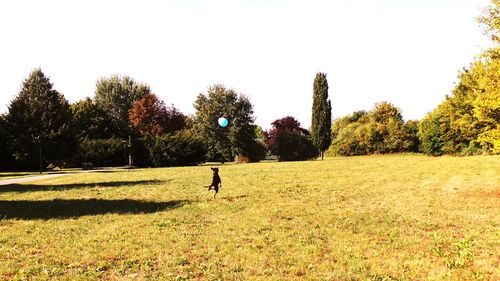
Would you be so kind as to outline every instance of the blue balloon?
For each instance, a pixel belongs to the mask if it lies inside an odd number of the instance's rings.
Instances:
[[[222,127],[224,128],[225,127],[229,124],[229,121],[224,117],[220,117],[218,120],[218,124]]]

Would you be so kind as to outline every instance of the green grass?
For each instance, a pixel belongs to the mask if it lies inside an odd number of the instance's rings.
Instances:
[[[500,156],[491,156],[434,158],[416,155],[327,158],[323,161],[221,165],[222,189],[216,199],[200,186],[211,183],[211,171],[207,166],[174,168],[126,170],[68,175],[34,183],[0,186],[0,279],[113,280],[179,280],[192,279],[215,280],[273,280],[294,279],[327,280],[500,280]]]

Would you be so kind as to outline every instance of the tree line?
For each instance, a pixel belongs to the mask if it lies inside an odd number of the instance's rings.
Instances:
[[[312,159],[325,155],[361,155],[383,153],[418,152],[434,155],[500,154],[500,21],[500,1],[495,0],[478,19],[496,46],[485,51],[468,67],[463,69],[459,76],[459,82],[445,101],[421,120],[403,121],[401,110],[389,102],[378,102],[371,111],[358,111],[332,121],[328,82],[325,73],[317,73],[313,83],[312,121],[310,130],[305,128],[291,115],[274,120],[271,130],[265,131],[254,123],[253,107],[248,97],[220,84],[211,85],[205,93],[199,94],[194,102],[196,113],[192,116],[185,115],[172,105],[168,106],[153,93],[147,84],[137,82],[131,77],[111,76],[97,81],[94,96],[71,104],[52,85],[41,69],[34,70],[23,82],[21,91],[9,105],[7,113],[0,115],[0,169],[28,169],[52,167],[77,166],[90,162],[100,166],[129,164],[144,167],[195,165],[206,161],[229,162],[253,162],[272,157],[280,161],[292,161]],[[229,121],[228,127],[222,128],[216,123],[219,117],[226,117]]]
[[[297,160],[312,159],[325,150],[325,144],[315,146],[308,130],[304,129],[296,130],[301,125],[296,121],[296,127],[279,126],[281,118],[273,123],[273,129],[268,132],[254,124],[253,107],[248,97],[220,84],[211,85],[205,93],[199,94],[194,102],[196,114],[188,117],[173,106],[168,106],[152,92],[147,84],[137,82],[131,77],[113,76],[97,80],[94,97],[81,100],[71,104],[56,90],[41,69],[36,69],[24,80],[21,90],[8,107],[8,112],[0,116],[0,169],[26,169],[62,167],[77,167],[91,163],[100,166],[133,165],[143,167],[194,165],[207,161],[228,162],[256,162],[272,155],[279,160]],[[226,117],[230,124],[224,128],[216,124],[219,117]],[[330,102],[325,102],[329,107],[317,107],[317,111],[328,110],[328,117],[331,111]],[[320,128],[330,128],[330,119],[316,119],[326,123]],[[315,99],[328,99],[327,91],[321,96],[315,95]],[[326,84],[326,74],[317,74],[323,79]]]
[[[332,127],[333,142],[327,153],[335,155],[361,155],[374,153],[419,152],[431,155],[446,155],[500,154],[500,46],[500,0],[492,0],[492,5],[486,8],[483,15],[477,19],[485,28],[485,32],[492,40],[495,45],[478,56],[474,62],[460,72],[458,83],[447,98],[420,121],[412,121],[404,122],[399,109],[390,103],[384,102],[378,104],[369,112],[359,111],[347,116],[334,120]]]
[[[466,154],[489,153],[500,154],[500,26],[500,0],[492,0],[493,5],[486,8],[483,15],[477,19],[485,28],[485,33],[493,40],[494,46],[480,54],[475,61],[461,71],[459,78],[459,82],[453,90],[450,96],[422,120],[419,129],[421,145],[421,150],[425,153],[436,155],[449,154]]]

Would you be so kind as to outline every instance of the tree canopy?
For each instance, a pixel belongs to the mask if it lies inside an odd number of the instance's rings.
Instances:
[[[24,81],[20,92],[8,107],[9,111],[6,117],[7,125],[11,135],[11,145],[17,161],[27,168],[33,168],[37,166],[41,152],[40,149],[43,151],[42,162],[61,160],[73,151],[75,142],[75,138],[71,126],[71,113],[68,101],[60,93],[53,89],[48,77],[39,69],[35,69]]]
[[[335,155],[361,155],[377,153],[392,153],[413,151],[417,152],[418,144],[417,126],[415,121],[404,122],[400,109],[387,102],[376,103],[371,112],[359,111],[347,116],[335,120],[332,126],[332,133],[334,139],[330,148],[330,152]]]
[[[131,135],[131,124],[129,118],[129,111],[132,107],[134,102],[141,99],[144,95],[152,93],[148,85],[136,82],[135,80],[127,76],[122,77],[118,76],[113,76],[109,78],[103,78],[98,81],[96,86],[94,102],[99,108],[107,113],[120,137],[127,138]]]
[[[132,127],[140,136],[153,135],[160,135],[166,133],[171,133],[182,129],[186,126],[185,116],[173,106],[168,108],[165,105],[155,94],[146,94],[140,99],[134,102],[132,107],[129,112],[129,117]]]
[[[500,154],[500,49],[498,45],[500,41],[500,1],[493,0],[492,5],[486,8],[484,14],[477,19],[485,27],[485,31],[495,43],[495,47],[485,51],[472,63],[459,74],[459,82],[453,90],[450,96],[422,120],[419,130],[423,153],[436,155],[445,154],[473,154],[481,152]]]
[[[492,0],[492,5],[486,7],[484,11],[484,15],[478,17],[478,21],[485,26],[485,33],[490,36],[493,41],[500,43],[500,0]]]
[[[300,127],[300,122],[290,115],[272,122],[273,127],[268,133],[268,146],[271,153],[277,156],[278,161],[300,161],[312,159],[318,157],[318,150],[311,141],[309,132],[305,129]]]
[[[253,107],[246,95],[238,94],[232,89],[228,89],[220,83],[209,87],[206,94],[199,94],[194,104],[196,110],[195,119],[195,128],[202,137],[207,146],[207,157],[209,161],[218,161],[222,162],[233,161],[236,156],[248,158],[251,161],[256,161],[261,157],[256,157],[255,152],[258,145],[256,133],[256,127],[254,124]],[[217,122],[218,118],[225,116],[229,121],[229,125],[224,128],[220,127]]]
[[[94,139],[106,139],[114,136],[118,136],[118,130],[112,123],[110,118],[106,111],[102,108],[98,106],[88,97],[70,105],[73,117],[73,123],[76,134],[79,139],[87,138]]]
[[[500,153],[500,62],[499,49],[495,48],[486,52],[468,68],[463,70],[459,76],[459,82],[452,92],[451,96],[447,96],[446,100],[422,120],[420,128],[420,137],[422,144],[422,152],[435,155],[446,154],[469,154],[479,150],[490,153]]]

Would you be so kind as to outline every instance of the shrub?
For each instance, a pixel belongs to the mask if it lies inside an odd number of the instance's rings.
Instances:
[[[166,134],[166,135],[149,138],[146,142],[146,146],[149,153],[149,158],[153,167],[176,166],[183,166],[196,165],[204,162],[205,160],[206,150],[203,142],[190,131],[180,131],[174,134]]]
[[[499,126],[495,129],[494,129],[487,131],[483,133],[478,136],[478,141],[483,149],[485,151],[489,153],[498,154],[500,154],[500,126]]]
[[[85,138],[80,142],[78,155],[74,161],[73,161],[75,165],[80,166],[84,162],[92,162],[96,166],[120,166],[128,163],[127,144],[123,140],[118,138],[102,139],[89,139]]]
[[[265,145],[259,141],[251,142],[248,151],[244,151],[244,155],[238,155],[236,161],[241,163],[258,162],[264,159],[265,159],[267,153],[267,149]]]
[[[484,152],[481,148],[479,144],[475,141],[471,141],[469,144],[469,146],[463,148],[458,155],[463,156],[470,156],[483,154]]]
[[[147,136],[149,137],[140,138],[136,139],[132,139],[131,144],[131,152],[133,161],[133,165],[139,167],[151,167],[153,166],[152,161],[150,156],[149,147],[152,143],[154,143],[153,137]]]
[[[368,125],[356,122],[348,125],[343,129],[342,129],[338,135],[334,140],[331,146],[329,154],[346,156],[361,155],[368,154],[371,150],[370,148],[369,129]]]
[[[285,130],[280,130],[275,139],[273,144],[271,145],[270,150],[274,155],[276,155],[279,161],[300,161],[313,159],[319,156],[319,152],[309,138],[296,132],[293,132]]]
[[[359,111],[341,118],[335,120],[332,126],[332,135],[334,138],[331,146],[328,151],[328,155],[342,155],[346,156],[385,153],[414,152],[418,151],[418,122],[409,120],[406,124],[402,119],[401,111],[392,104],[385,102],[375,105],[374,109],[368,113],[364,111]]]
[[[441,136],[443,133],[441,129],[441,123],[440,121],[441,117],[438,112],[434,111],[428,115],[420,122],[419,127],[419,131],[420,149],[423,153],[433,155],[440,155],[444,152],[442,152],[443,143],[441,139]]]

